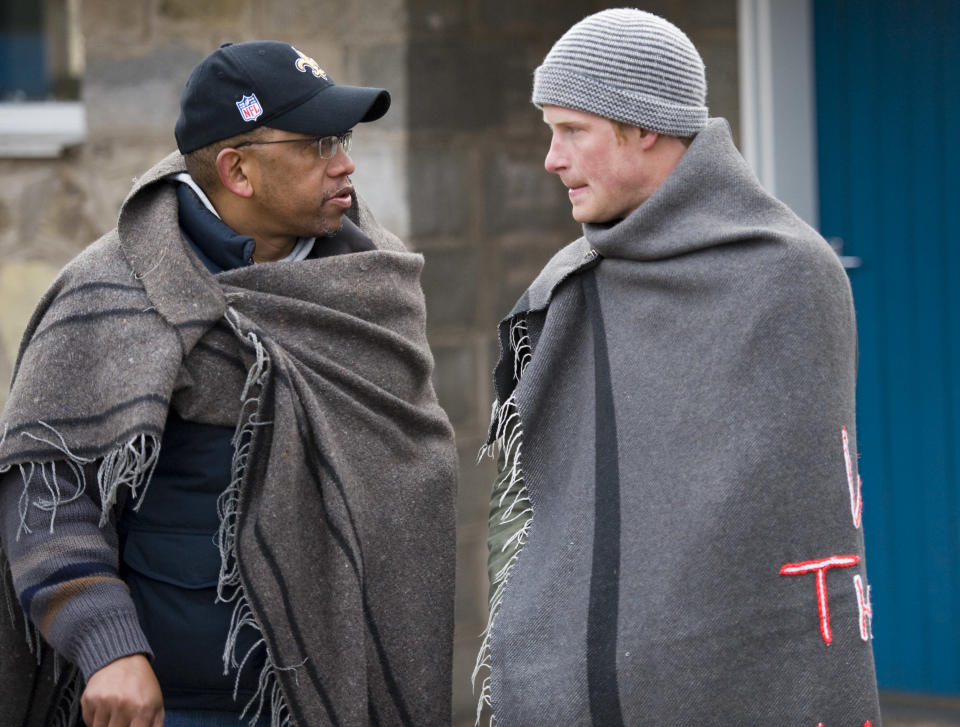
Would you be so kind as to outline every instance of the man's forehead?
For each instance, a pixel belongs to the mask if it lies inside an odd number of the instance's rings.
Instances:
[[[587,124],[607,120],[602,117],[595,114],[565,107],[544,104],[542,107],[542,114],[544,123],[548,125],[581,124]]]

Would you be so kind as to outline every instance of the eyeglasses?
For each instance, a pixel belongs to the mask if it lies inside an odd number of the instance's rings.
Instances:
[[[234,145],[234,149],[246,146],[302,142],[316,143],[319,157],[323,159],[332,159],[337,153],[338,147],[342,147],[345,153],[349,153],[352,143],[352,129],[339,135],[316,136],[266,141],[247,141]]]

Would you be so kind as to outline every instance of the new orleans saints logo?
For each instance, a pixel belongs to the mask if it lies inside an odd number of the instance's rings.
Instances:
[[[297,69],[302,72],[306,72],[307,68],[310,68],[314,76],[325,80],[329,80],[326,73],[315,60],[295,48],[296,47],[290,46],[298,54],[299,59],[294,62]]]

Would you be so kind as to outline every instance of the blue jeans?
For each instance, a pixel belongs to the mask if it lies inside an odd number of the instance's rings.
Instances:
[[[220,712],[200,710],[175,710],[165,712],[164,727],[248,727],[252,715],[248,714],[241,722],[238,712]],[[256,723],[256,727],[269,727],[269,715],[264,716],[261,712],[261,719]]]

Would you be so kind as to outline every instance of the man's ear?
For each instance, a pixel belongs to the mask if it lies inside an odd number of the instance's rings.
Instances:
[[[250,177],[248,176],[249,168],[253,163],[252,159],[233,148],[227,147],[219,152],[216,159],[217,172],[222,185],[228,191],[240,197],[248,198],[253,196],[254,190]]]
[[[649,151],[653,147],[660,135],[659,133],[651,130],[640,128],[639,132],[641,148],[645,151]]]

